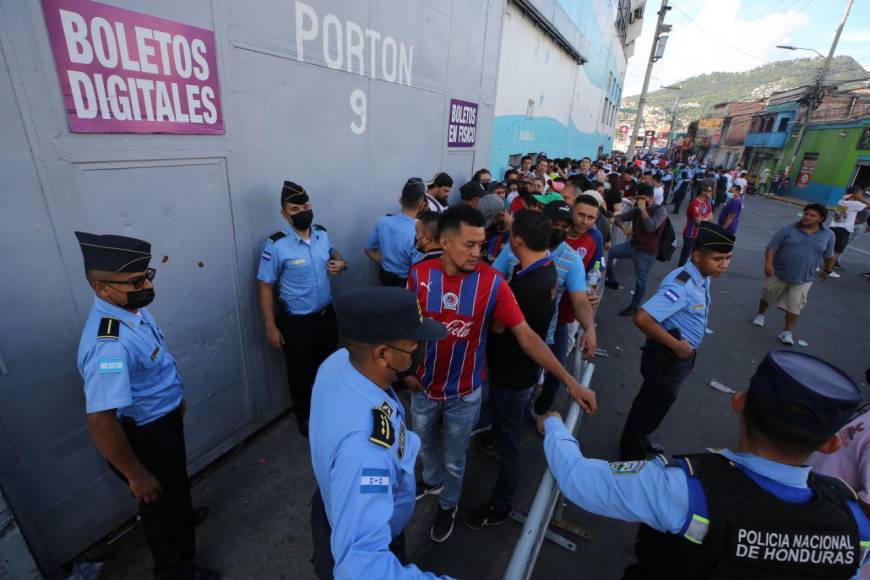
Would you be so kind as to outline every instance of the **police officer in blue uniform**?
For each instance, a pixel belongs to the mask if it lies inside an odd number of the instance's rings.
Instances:
[[[640,369],[644,380],[629,412],[620,441],[620,460],[642,460],[649,454],[662,452],[661,446],[650,442],[649,436],[660,424],[676,399],[681,384],[693,369],[697,350],[705,336],[709,312],[711,279],[720,276],[729,266],[735,237],[716,223],[702,222],[690,261],[673,271],[664,278],[656,293],[634,314],[634,323],[647,337],[643,350]]]
[[[740,417],[739,447],[679,457],[672,464],[661,456],[654,460],[608,462],[585,458],[556,413],[548,413],[544,446],[550,469],[564,495],[587,511],[631,522],[641,522],[635,546],[639,562],[626,569],[625,579],[735,579],[854,578],[870,547],[870,523],[860,507],[855,492],[840,480],[811,472],[806,460],[813,451],[834,452],[843,444],[836,434],[860,405],[861,393],[854,381],[837,368],[813,356],[786,350],[770,352],[760,363],[746,391],[732,395],[732,408]]]
[[[175,360],[169,352],[162,332],[147,308],[155,296],[153,281],[156,271],[149,267],[151,246],[148,242],[123,236],[76,232],[83,256],[87,279],[95,294],[94,303],[83,329],[79,346],[77,364],[84,383],[88,428],[95,445],[117,475],[123,479],[138,502],[142,526],[154,560],[154,576],[158,579],[218,579],[217,572],[193,565],[195,545],[194,528],[197,518],[192,507],[183,428],[184,405],[183,386]]]
[[[346,270],[348,265],[338,250],[334,248],[324,227],[313,223],[313,211],[309,196],[302,186],[285,180],[280,196],[281,214],[288,222],[289,226],[274,233],[264,243],[259,260],[258,273],[259,298],[268,344],[276,350],[283,350],[286,359],[288,385],[299,432],[307,437],[311,391],[317,368],[337,347],[337,333],[329,278]],[[278,307],[276,311],[276,286]]]
[[[406,287],[409,269],[419,260],[420,254],[416,246],[416,217],[426,206],[424,182],[419,178],[411,177],[404,186],[400,198],[401,212],[395,215],[388,214],[379,218],[363,252],[379,266],[379,280],[382,286]]]
[[[391,386],[403,372],[417,368],[424,353],[418,345],[429,340],[440,340],[446,336],[445,325],[423,317],[415,295],[404,289],[389,287],[356,290],[339,298],[336,303],[339,326],[346,346],[333,354],[321,365],[314,385],[310,427],[310,448],[318,489],[313,499],[311,516],[315,571],[319,578],[356,579],[436,578],[404,560],[403,530],[413,512],[415,501],[414,465],[420,448],[420,438],[406,428],[404,408]]]

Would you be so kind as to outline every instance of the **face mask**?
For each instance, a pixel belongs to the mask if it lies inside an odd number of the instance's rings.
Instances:
[[[393,371],[396,372],[398,377],[401,378],[415,374],[423,360],[424,354],[422,343],[418,343],[417,348],[410,353],[410,364],[404,369],[398,369],[391,366],[387,363],[388,368]],[[392,350],[396,350],[400,352],[408,353],[392,346]]]
[[[563,230],[557,229],[553,229],[550,237],[549,248],[552,249],[557,247],[565,240],[567,236],[567,232]]]
[[[143,289],[132,291],[126,293],[127,301],[122,307],[129,310],[135,310],[149,305],[153,300],[155,296],[155,292],[153,288],[143,288]]]
[[[727,192],[726,193],[726,199],[730,200],[732,199],[734,195],[733,192],[729,191]]]
[[[307,230],[310,226],[313,220],[313,210],[306,210],[295,214],[291,216],[291,221],[294,228],[301,231]]]

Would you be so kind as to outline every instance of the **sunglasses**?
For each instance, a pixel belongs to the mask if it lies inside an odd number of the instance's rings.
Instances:
[[[156,269],[152,268],[148,268],[142,276],[138,276],[127,280],[94,280],[108,285],[115,284],[127,284],[132,285],[136,290],[141,289],[144,285],[145,281],[153,281],[156,275]]]

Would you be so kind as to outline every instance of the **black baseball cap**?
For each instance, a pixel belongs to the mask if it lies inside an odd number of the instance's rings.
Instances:
[[[445,172],[437,172],[428,183],[428,186],[433,187],[452,187],[454,182],[450,175]]]
[[[382,343],[404,339],[420,341],[435,341],[443,339],[446,335],[446,327],[441,323],[424,317],[417,297],[408,290],[396,287],[372,287],[354,290],[336,298],[335,307],[339,328],[344,336],[354,341],[371,344]]]
[[[571,208],[563,199],[558,201],[553,201],[545,205],[542,213],[552,221],[564,221],[573,222],[573,217]]]
[[[460,196],[462,200],[467,201],[475,198],[479,198],[485,195],[485,191],[480,183],[475,181],[469,181],[460,187]]]

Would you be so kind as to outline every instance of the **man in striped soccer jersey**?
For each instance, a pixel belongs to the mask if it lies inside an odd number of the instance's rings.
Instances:
[[[545,343],[527,324],[506,281],[500,274],[481,260],[481,249],[485,241],[484,218],[476,209],[464,204],[447,209],[439,219],[440,242],[444,252],[441,259],[424,261],[412,266],[407,286],[416,294],[425,316],[443,323],[447,328],[447,338],[420,344],[424,351],[422,361],[415,375],[404,378],[405,383],[414,392],[411,403],[413,429],[422,440],[423,478],[417,485],[417,499],[427,495],[439,495],[439,509],[430,533],[433,541],[444,542],[452,532],[460,495],[470,434],[477,420],[481,402],[481,387],[485,379],[487,334],[491,323],[502,325],[514,333],[519,345],[530,358],[563,381],[574,399],[587,411],[594,412],[597,407],[594,392],[579,384],[559,363]],[[443,445],[439,445],[438,421],[443,421]]]

